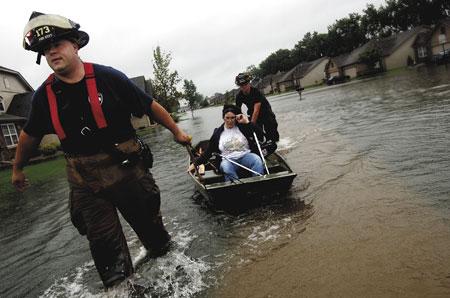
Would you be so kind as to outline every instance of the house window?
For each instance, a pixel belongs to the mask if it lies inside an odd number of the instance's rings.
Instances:
[[[417,48],[418,56],[419,58],[423,58],[427,57],[427,51],[426,47],[419,47]]]
[[[9,147],[17,145],[18,141],[18,136],[17,131],[15,125],[11,123],[6,123],[8,124],[1,124],[1,128],[7,147]]]
[[[6,112],[5,111],[5,107],[4,102],[2,97],[0,95],[0,113]]]
[[[10,89],[10,84],[7,78],[5,77],[3,78],[4,84],[6,89]]]

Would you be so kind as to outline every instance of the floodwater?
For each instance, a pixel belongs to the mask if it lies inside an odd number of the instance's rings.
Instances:
[[[22,195],[0,198],[0,297],[282,297],[321,296],[450,297],[450,110],[450,70],[441,67],[411,69],[393,76],[381,76],[368,80],[304,93],[301,101],[296,93],[273,97],[269,100],[278,119],[281,138],[279,145],[280,151],[298,175],[288,195],[273,202],[238,214],[229,214],[208,208],[193,195],[193,186],[186,173],[187,159],[185,149],[173,142],[171,133],[159,127],[146,136],[155,157],[153,172],[161,189],[164,221],[177,244],[166,256],[143,263],[129,282],[107,293],[103,290],[90,256],[86,239],[78,235],[69,220],[67,206],[68,187],[63,176],[40,184],[35,184]],[[194,137],[194,142],[209,137],[214,127],[222,123],[220,106],[196,111],[192,120],[189,112],[179,125]],[[127,225],[125,229],[133,258],[137,261],[142,256],[142,246]]]

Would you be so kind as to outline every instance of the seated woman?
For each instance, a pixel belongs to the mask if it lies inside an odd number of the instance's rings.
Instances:
[[[213,153],[219,153],[222,158],[220,162],[220,168],[224,174],[226,181],[231,181],[239,178],[237,172],[239,167],[236,163],[246,167],[259,174],[264,174],[264,168],[263,163],[258,153],[258,148],[253,133],[255,132],[259,140],[263,138],[263,132],[259,127],[250,122],[247,116],[243,115],[241,111],[237,106],[225,104],[223,108],[222,113],[224,123],[219,127],[215,129],[212,136],[209,141],[209,145],[206,151],[201,154],[189,167],[189,171],[193,171],[194,167],[207,162]],[[254,176],[258,174],[250,173]]]

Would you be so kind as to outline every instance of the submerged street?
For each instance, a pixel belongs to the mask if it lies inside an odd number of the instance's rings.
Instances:
[[[304,92],[301,100],[296,92],[268,98],[278,119],[280,135],[279,150],[297,175],[289,195],[270,204],[235,215],[209,209],[193,197],[193,186],[186,172],[188,159],[185,148],[175,143],[167,130],[158,128],[149,131],[145,138],[153,151],[155,163],[152,171],[161,190],[164,221],[177,244],[165,257],[143,263],[130,282],[141,295],[167,297],[278,297],[325,296],[442,297],[450,295],[450,160],[448,153],[450,129],[450,70],[442,66],[431,68],[420,68],[379,76],[365,81]],[[110,293],[104,293],[89,253],[88,243],[71,224],[68,212],[68,186],[63,175],[35,184],[22,195],[17,194],[0,198],[0,261],[1,297],[119,297],[130,295],[131,287],[124,284]],[[221,123],[221,106],[194,111],[194,120],[188,112],[179,123],[180,127],[192,135],[194,142],[210,137],[213,129]],[[142,253],[141,245],[130,228],[126,232],[133,259],[138,260]]]

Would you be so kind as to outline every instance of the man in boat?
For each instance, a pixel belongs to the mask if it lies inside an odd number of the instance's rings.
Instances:
[[[33,96],[30,116],[20,135],[13,168],[12,183],[19,191],[23,191],[28,183],[22,170],[45,134],[58,134],[66,160],[67,176],[70,188],[70,213],[72,222],[81,234],[87,237],[94,262],[105,288],[116,285],[132,274],[134,270],[126,240],[117,213],[117,209],[131,226],[150,255],[157,256],[166,253],[170,243],[170,237],[163,224],[160,209],[160,192],[149,169],[152,164],[152,157],[148,146],[138,139],[130,121],[131,115],[141,117],[146,114],[171,131],[179,144],[190,144],[190,137],[179,128],[164,108],[134,84],[121,72],[110,67],[83,62],[77,52],[89,42],[89,35],[80,29],[78,24],[62,16],[33,12],[24,30],[23,45],[25,49],[37,52],[39,64],[42,54],[54,72],[36,91]]]
[[[279,140],[279,134],[277,129],[278,125],[275,114],[273,112],[270,104],[264,95],[256,88],[250,85],[251,77],[248,73],[240,73],[236,76],[235,81],[236,85],[239,86],[239,92],[236,96],[236,106],[241,108],[242,104],[245,104],[247,108],[247,113],[250,117],[252,123],[256,124],[264,130],[266,139],[265,146],[273,152],[276,148],[276,144]]]
[[[225,181],[230,181],[239,179],[238,174],[239,164],[252,170],[251,175],[264,174],[264,168],[262,160],[258,153],[258,149],[254,135],[258,138],[263,138],[263,131],[256,125],[249,121],[248,117],[242,114],[241,110],[237,106],[227,104],[223,106],[222,115],[224,122],[221,126],[215,129],[210,139],[206,151],[200,154],[189,167],[189,171],[193,171],[195,166],[205,164],[214,153],[218,155],[219,159],[217,163],[224,174]]]

